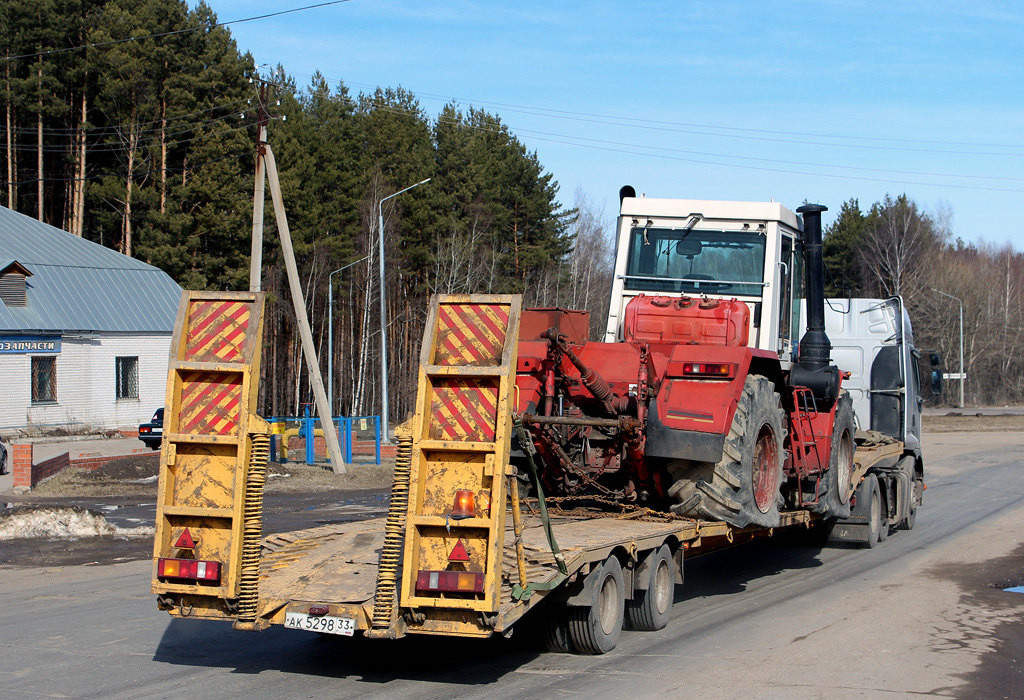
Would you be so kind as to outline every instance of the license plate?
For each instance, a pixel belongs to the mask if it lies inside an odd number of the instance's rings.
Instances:
[[[154,427],[151,432],[154,434],[162,434],[162,427]]]
[[[347,636],[353,636],[355,629],[355,619],[327,616],[314,616],[304,613],[286,612],[285,628],[296,629]]]

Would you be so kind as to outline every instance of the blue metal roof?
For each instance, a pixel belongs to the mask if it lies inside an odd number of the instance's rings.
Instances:
[[[0,331],[81,332],[171,332],[182,290],[166,273],[155,267],[0,206],[0,261],[16,261],[31,271],[32,276],[26,278],[27,307],[9,307],[0,301]]]

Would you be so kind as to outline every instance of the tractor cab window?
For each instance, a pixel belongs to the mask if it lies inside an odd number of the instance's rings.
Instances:
[[[782,236],[780,256],[779,314],[778,345],[780,354],[787,354],[791,349],[791,345],[793,314],[793,276],[794,270],[793,239],[789,236]]]
[[[638,226],[631,230],[629,259],[624,282],[625,289],[631,290],[701,294],[723,294],[741,296],[762,296],[763,274],[766,242],[765,236],[757,232],[739,231],[714,231],[653,228]]]

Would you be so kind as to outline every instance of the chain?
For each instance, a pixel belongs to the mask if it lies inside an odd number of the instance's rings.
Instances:
[[[570,472],[581,479],[585,484],[608,495],[612,495],[613,491],[601,484],[587,473],[585,469],[575,464],[572,460],[564,451],[558,443],[557,434],[551,427],[543,427],[538,430],[539,435],[547,441],[549,447],[554,453],[560,464],[566,471]]]
[[[570,496],[550,497],[546,498],[547,503],[555,508],[561,515],[572,515],[571,511],[563,509],[560,504],[564,502],[583,501],[588,501],[619,510],[619,513],[605,512],[588,512],[588,517],[640,520],[673,521],[691,521],[692,519],[674,513],[659,511],[643,506],[622,503],[602,496],[588,495],[584,496]]]

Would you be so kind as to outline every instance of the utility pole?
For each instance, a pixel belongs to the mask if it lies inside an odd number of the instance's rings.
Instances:
[[[263,171],[269,182],[293,306],[296,316],[304,358],[309,369],[310,379],[332,469],[337,474],[347,473],[320,370],[299,278],[275,160],[267,135],[265,119],[260,132],[262,139],[257,146],[257,169],[256,192],[254,196],[254,213],[253,260],[250,272],[250,285],[254,292],[259,290],[261,271],[263,188]],[[261,115],[266,116],[264,108],[267,82],[261,81]],[[257,223],[259,230],[259,267],[255,267],[257,259]],[[257,208],[259,213],[257,222]]]
[[[356,261],[331,272],[328,276],[329,284],[328,311],[328,354],[329,358],[328,363],[328,402],[333,412],[334,408],[334,394],[333,390],[334,382],[333,324],[333,276],[351,267],[368,259],[369,255],[364,257]]]
[[[257,120],[257,154],[255,168],[255,178],[250,268],[250,291],[256,292],[261,290],[262,259],[265,186],[264,158],[267,133],[268,115],[266,109],[268,91],[266,83],[261,82],[259,89]]]
[[[960,410],[964,408],[964,388],[966,377],[964,370],[964,343],[963,332],[964,328],[963,323],[963,301],[959,298],[934,288],[930,288],[936,293],[954,300],[959,303],[959,334],[960,356],[959,381],[960,381],[959,406]]]
[[[380,314],[381,344],[381,380],[382,384],[381,437],[383,443],[390,444],[388,415],[389,411],[388,394],[387,352],[385,280],[385,261],[383,203],[388,200],[414,188],[429,182],[432,178],[428,178],[381,199],[378,204],[379,252]]]

